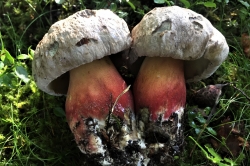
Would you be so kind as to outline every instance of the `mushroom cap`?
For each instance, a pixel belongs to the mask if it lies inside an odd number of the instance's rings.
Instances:
[[[161,57],[171,57],[175,59],[180,59],[185,60],[184,63],[185,77],[188,82],[201,80],[199,79],[204,79],[212,75],[227,57],[229,50],[227,43],[223,35],[215,28],[212,25],[205,17],[188,9],[175,6],[155,8],[146,14],[143,18],[140,23],[135,26],[132,31],[133,44],[132,45],[132,51],[138,56]]]
[[[130,47],[132,41],[128,27],[125,21],[109,10],[90,10],[86,9],[78,12],[65,19],[59,21],[52,25],[41,41],[39,43],[36,48],[32,68],[33,76],[38,87],[42,90],[52,95],[62,95],[67,93],[69,81],[69,75],[68,71],[81,65],[92,62],[93,60],[100,59],[105,56],[117,53]]]

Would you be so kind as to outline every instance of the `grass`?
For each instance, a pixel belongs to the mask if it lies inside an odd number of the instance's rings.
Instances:
[[[200,165],[201,164],[208,165],[215,162],[216,156],[220,154],[224,157],[229,157],[232,163],[226,163],[229,165],[249,165],[250,163],[249,159],[250,155],[248,149],[243,148],[239,156],[233,157],[221,151],[221,147],[216,150],[216,155],[211,154],[206,148],[201,149],[199,145],[203,145],[212,144],[209,140],[211,137],[216,139],[223,145],[228,148],[226,144],[223,140],[219,140],[208,130],[209,126],[215,130],[221,126],[226,124],[221,121],[227,117],[230,117],[231,121],[229,123],[234,126],[238,122],[244,122],[244,138],[249,141],[250,131],[249,125],[250,123],[250,101],[246,95],[250,93],[249,88],[250,82],[249,84],[248,78],[250,77],[249,66],[250,60],[239,50],[239,46],[234,52],[230,52],[228,59],[227,59],[213,76],[208,80],[208,83],[202,83],[203,84],[230,83],[233,85],[223,88],[223,92],[221,98],[217,107],[217,111],[207,125],[205,130],[203,130],[204,125],[201,121],[197,121],[198,113],[195,117],[197,126],[193,127],[189,125],[186,130],[186,135],[189,136],[186,140],[188,145],[187,146],[187,154],[184,154],[184,158],[190,155],[190,149],[192,149],[195,144],[199,146],[199,149],[197,146],[191,157],[191,163]],[[191,88],[200,87],[200,83],[192,83]],[[195,109],[192,105],[186,109],[189,113]],[[226,162],[221,160],[221,163],[217,163],[216,165],[222,165]],[[187,119],[185,123],[189,123],[193,120]],[[200,131],[203,131],[201,137],[198,137]],[[204,161],[204,156],[206,156],[207,161]],[[203,154],[202,156],[199,154]]]
[[[0,37],[1,44],[0,74],[0,165],[91,165],[91,161],[87,160],[85,155],[82,154],[76,146],[73,136],[66,122],[64,111],[65,97],[54,97],[46,94],[38,90],[31,75],[31,64],[33,56],[33,50],[26,44],[27,36],[31,35],[30,31],[35,25],[47,29],[48,19],[42,19],[50,13],[44,6],[42,14],[38,15],[27,23],[21,34],[17,29],[17,23],[13,20],[13,15],[8,15],[7,20],[0,20],[2,27]],[[250,102],[247,96],[250,96],[250,59],[244,55],[239,41],[239,37],[235,33],[235,28],[230,31],[225,35],[231,38],[228,40],[230,44],[230,53],[228,58],[212,77],[202,82],[188,84],[188,92],[191,93],[191,90],[197,90],[205,85],[223,83],[230,83],[234,86],[228,86],[224,87],[216,112],[204,129],[206,117],[195,111],[197,106],[188,101],[186,111],[185,149],[182,156],[176,156],[177,163],[182,166],[201,165],[241,165],[243,166],[250,165],[250,154],[249,150],[243,148],[239,155],[234,157],[231,155],[222,151],[220,147],[217,149],[211,147],[210,138],[216,138],[222,145],[226,145],[224,140],[219,140],[213,133],[221,126],[226,124],[222,120],[227,117],[230,117],[231,121],[227,122],[233,125],[242,121],[244,122],[244,132],[241,136],[246,140],[250,141]],[[136,19],[140,19],[142,14],[151,8],[149,1],[144,3],[148,6],[142,6],[139,1],[130,1],[134,3],[127,6],[111,5],[119,14],[124,16],[132,27],[136,23]],[[246,21],[241,21],[239,26],[240,30],[249,31]],[[32,40],[36,45],[45,30],[39,31],[42,34],[37,34],[36,40]],[[33,4],[31,9],[26,10],[38,13],[36,9]],[[195,144],[197,146],[190,157],[190,153]],[[190,112],[194,112],[193,118],[188,117]],[[220,27],[224,22],[219,22]],[[133,10],[129,9],[132,4]],[[206,108],[208,112],[212,109]],[[28,5],[30,1],[25,1]],[[1,1],[0,6],[4,6]],[[244,11],[239,6],[239,10]],[[20,9],[21,13],[25,9]],[[193,121],[196,125],[192,126]],[[219,13],[221,16],[225,13]]]
[[[0,158],[2,165],[61,165],[59,164],[67,165],[74,164],[72,165],[77,165],[82,162],[81,159],[85,157],[79,152],[74,142],[73,137],[69,129],[64,117],[57,117],[53,111],[63,109],[63,100],[60,98],[55,98],[37,91],[36,93],[29,94],[27,98],[26,94],[30,85],[23,85],[22,88],[17,91],[13,91],[13,93],[8,95],[15,97],[17,101],[2,106],[1,111],[2,114],[0,127],[2,131],[2,135],[0,143]],[[8,99],[2,98],[1,103],[2,103]],[[20,99],[24,96],[26,99]],[[21,95],[19,97],[15,94]],[[11,96],[9,99],[13,100]]]

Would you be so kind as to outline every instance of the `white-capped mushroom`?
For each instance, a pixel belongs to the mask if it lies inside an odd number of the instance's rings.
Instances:
[[[174,6],[166,7],[156,8],[147,13],[140,22],[133,28],[132,33],[133,43],[131,47],[133,53],[140,57],[145,56],[145,59],[140,69],[134,84],[133,90],[137,114],[145,113],[142,108],[147,108],[149,112],[150,125],[147,128],[151,130],[145,133],[145,137],[153,137],[157,127],[150,126],[160,126],[160,132],[169,134],[169,136],[164,136],[165,140],[160,141],[158,137],[154,142],[163,143],[171,143],[167,145],[171,147],[172,151],[175,151],[175,146],[183,141],[179,137],[183,136],[182,126],[181,122],[186,101],[186,81],[196,81],[207,78],[212,75],[227,57],[229,50],[227,43],[223,35],[203,16],[188,9]],[[147,144],[151,142],[146,140]]]
[[[229,50],[227,43],[223,35],[203,16],[190,10],[175,6],[170,7],[155,8],[144,16],[140,23],[133,28],[132,33],[133,42],[132,47],[133,52],[138,56],[144,56],[146,57],[139,71],[134,87],[135,98],[137,109],[141,107],[148,107],[151,112],[151,120],[156,121],[162,114],[162,121],[167,120],[172,113],[184,107],[186,95],[185,80],[189,82],[204,79],[212,75],[227,57]]]
[[[78,146],[83,153],[99,155],[99,163],[104,164],[110,164],[116,160],[111,159],[109,155],[107,144],[112,148],[125,153],[125,148],[130,142],[137,141],[137,135],[135,127],[135,119],[133,109],[133,99],[130,91],[124,94],[115,102],[118,97],[127,87],[126,83],[119,74],[110,59],[106,56],[117,53],[129,48],[131,44],[131,39],[129,30],[125,21],[109,10],[86,10],[88,9],[76,13],[63,20],[59,21],[52,25],[38,45],[36,49],[32,68],[35,81],[40,89],[52,95],[62,95],[67,94],[66,105],[66,117],[71,130],[75,136],[75,140]],[[121,130],[124,126],[129,130]],[[137,160],[133,159],[134,163]],[[115,103],[114,109],[112,109]]]

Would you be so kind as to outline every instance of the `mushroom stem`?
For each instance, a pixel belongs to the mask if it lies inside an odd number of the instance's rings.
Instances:
[[[182,148],[183,138],[183,127],[182,123],[185,103],[186,99],[186,90],[183,69],[183,61],[170,58],[157,57],[151,58],[146,56],[137,76],[133,89],[136,109],[136,113],[138,117],[138,125],[139,131],[147,144],[147,148],[150,156],[159,156],[154,158],[151,157],[150,164],[160,165],[157,163],[166,163],[172,160],[171,156],[180,152]],[[160,159],[164,158],[164,160]]]
[[[150,120],[154,122],[158,121],[162,122],[168,120],[171,115],[177,111],[183,111],[185,105],[186,99],[186,91],[184,75],[183,66],[183,61],[171,58],[155,57],[146,57],[141,67],[134,85],[133,92],[134,92],[135,104],[137,111],[142,108],[148,108],[150,116]]]
[[[127,136],[134,130],[132,128],[134,119],[133,106],[133,100],[130,91],[123,94],[116,103],[113,111],[111,114],[111,109],[116,99],[127,87],[126,83],[119,74],[112,63],[109,58],[106,57],[78,67],[70,71],[70,79],[65,108],[66,106],[66,115],[69,126],[75,137],[76,142],[83,153],[92,154],[104,154],[106,150],[106,144],[112,144],[108,141],[112,139],[121,141],[119,143],[115,142],[113,144],[120,144],[117,146],[121,149],[125,147],[127,142],[123,138],[123,134],[126,135],[126,139],[136,139]],[[125,126],[126,130],[121,127]],[[119,139],[117,138],[119,132]],[[122,141],[124,144],[120,145]]]

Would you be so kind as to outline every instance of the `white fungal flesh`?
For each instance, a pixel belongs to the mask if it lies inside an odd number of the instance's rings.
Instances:
[[[111,163],[104,159],[104,160],[99,163],[103,166],[107,166],[113,164]]]
[[[175,112],[178,116],[178,120],[177,127],[177,133],[179,133],[179,130],[182,125],[181,122],[181,120],[183,116],[184,112],[184,108],[182,107],[181,107]]]
[[[142,149],[146,149],[146,145],[144,141],[145,140],[140,140],[139,139],[138,144],[141,148]]]
[[[89,121],[86,125],[89,130],[89,135],[84,139],[88,140],[88,141],[87,145],[80,144],[79,147],[82,153],[89,154],[99,154],[102,156],[99,160],[98,158],[98,163],[104,166],[112,165],[113,163],[113,159],[106,153],[107,151],[106,146],[103,142],[101,136],[100,138],[98,133],[100,133],[106,130],[107,125],[107,121],[103,120],[91,119],[93,120]],[[116,131],[114,126],[113,125],[109,126],[109,127],[105,133],[106,133],[111,140],[118,140],[118,145],[117,149],[124,151],[126,147],[130,146],[139,145],[140,149],[145,149],[147,148],[145,143],[143,139],[140,139],[140,134],[138,134],[137,130],[131,129],[132,128],[128,124],[124,123],[120,131]],[[142,153],[138,152],[135,151],[132,157],[135,165],[142,165],[146,166],[150,160]],[[135,118],[133,117],[131,121],[133,127],[134,125],[135,127]],[[118,139],[115,137],[119,136],[119,138]]]

